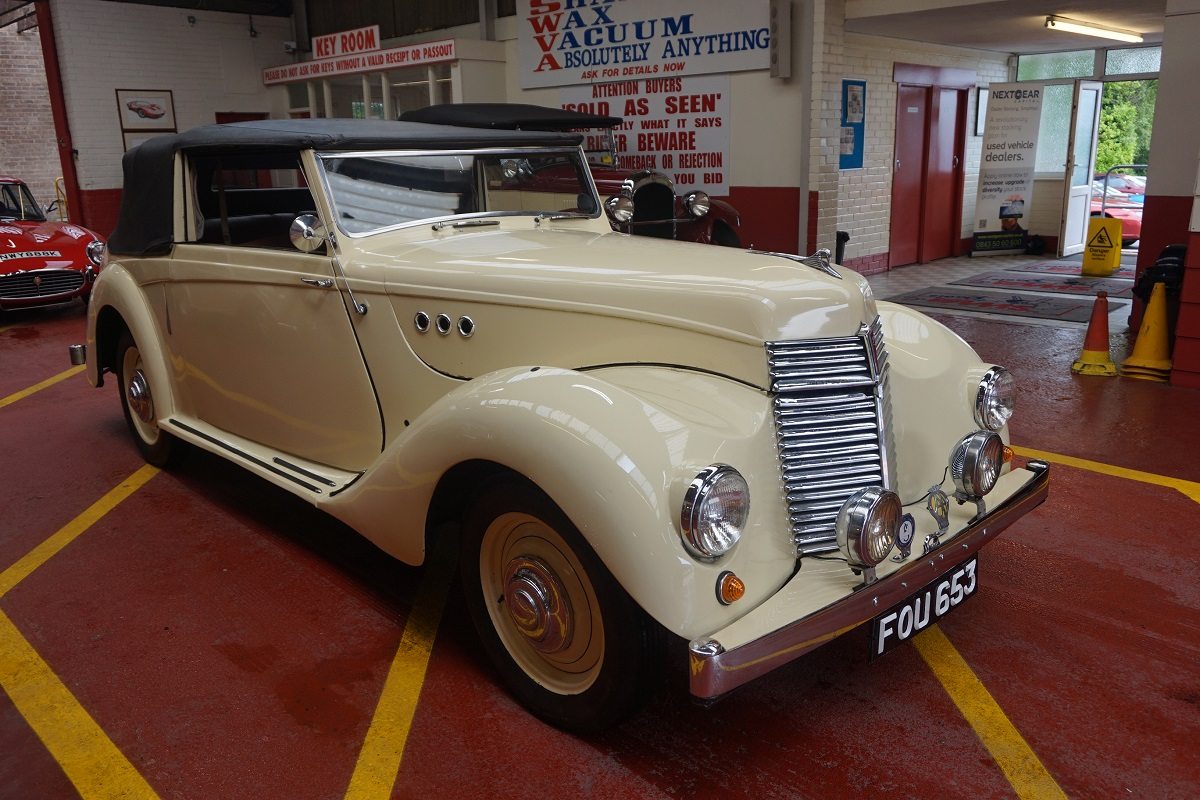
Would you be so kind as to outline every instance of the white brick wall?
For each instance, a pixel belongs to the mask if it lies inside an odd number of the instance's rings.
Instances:
[[[38,32],[34,30],[18,34],[16,25],[0,29],[0,174],[20,178],[28,184],[38,200],[47,206],[54,197],[54,180],[61,172]]]
[[[282,42],[293,39],[291,19],[274,17],[253,17],[257,37],[250,37],[247,15],[88,0],[50,0],[73,140],[78,156],[79,185],[83,190],[121,187],[121,160],[124,150],[115,89],[171,89],[179,131],[214,122],[216,111],[268,112],[277,117],[287,116],[285,89],[269,90],[262,85],[261,68],[288,62]],[[102,47],[89,47],[90,42],[102,43]]]

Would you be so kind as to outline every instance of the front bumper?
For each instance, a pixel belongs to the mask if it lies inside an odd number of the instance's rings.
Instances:
[[[792,621],[761,637],[727,650],[720,643],[720,634],[690,643],[689,650],[691,695],[701,700],[710,701],[804,654],[875,617],[952,568],[965,561],[1012,523],[1044,501],[1048,494],[1049,464],[1031,460],[1025,467],[1033,475],[1006,500],[933,551],[859,591],[800,619]],[[797,575],[793,582],[804,578]]]

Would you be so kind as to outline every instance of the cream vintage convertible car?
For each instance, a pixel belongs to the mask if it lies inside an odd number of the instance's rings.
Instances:
[[[217,453],[344,521],[396,558],[419,565],[447,531],[460,531],[460,571],[468,608],[487,652],[512,693],[535,714],[566,729],[595,729],[636,709],[663,647],[687,648],[692,696],[710,701],[865,622],[873,657],[908,639],[980,589],[977,550],[1047,496],[1049,466],[1036,461],[1017,468],[1004,441],[1015,390],[1009,372],[982,362],[961,339],[919,312],[875,300],[862,277],[829,263],[826,252],[807,258],[634,237],[613,231],[604,215],[629,213],[629,197],[598,198],[576,135],[349,120],[282,120],[212,126],[151,140],[126,154],[122,214],[88,312],[87,343],[71,350],[95,386],[112,374],[135,443],[149,462],[165,466],[183,443]],[[530,180],[554,164],[559,181]]]

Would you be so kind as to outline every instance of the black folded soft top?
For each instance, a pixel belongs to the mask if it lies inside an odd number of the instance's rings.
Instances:
[[[331,119],[296,119],[251,121],[199,127],[177,134],[155,137],[125,153],[123,160],[124,184],[118,225],[107,242],[111,253],[129,255],[152,255],[164,253],[173,243],[174,211],[172,200],[174,156],[179,151],[210,152],[289,150],[311,149],[325,151],[441,149],[534,146],[578,146],[582,137],[576,134],[502,130],[379,120]]]

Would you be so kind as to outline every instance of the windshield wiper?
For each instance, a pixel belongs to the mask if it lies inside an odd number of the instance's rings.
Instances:
[[[551,221],[569,219],[583,219],[592,218],[591,214],[583,212],[556,212],[554,213],[542,213],[535,216],[534,219],[535,223],[540,223],[546,221]]]
[[[489,226],[495,226],[499,225],[499,220],[491,219],[471,219],[454,222],[437,222],[432,224],[433,231],[439,231],[447,227],[462,228]]]

